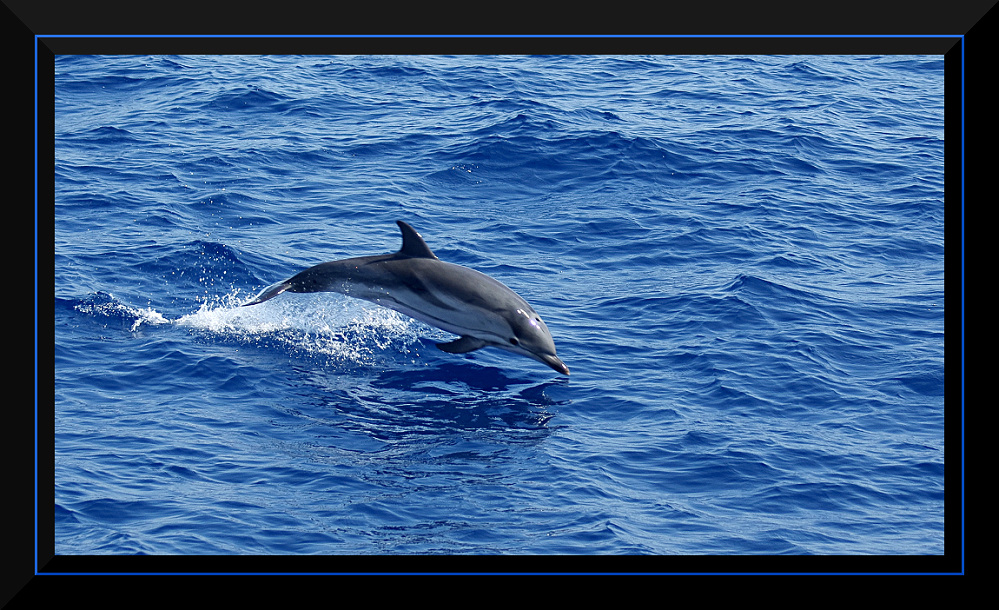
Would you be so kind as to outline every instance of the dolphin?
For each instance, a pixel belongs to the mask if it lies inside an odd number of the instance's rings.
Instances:
[[[244,306],[252,306],[273,298],[286,291],[294,293],[335,292],[384,306],[459,336],[455,341],[436,344],[441,350],[450,353],[465,353],[492,346],[534,359],[565,375],[569,375],[569,369],[557,356],[553,339],[544,321],[524,299],[502,283],[478,271],[438,259],[420,235],[406,222],[396,221],[402,233],[402,247],[397,253],[351,258],[318,264],[267,288]]]

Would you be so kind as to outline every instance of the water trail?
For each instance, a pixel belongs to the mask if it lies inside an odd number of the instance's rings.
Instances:
[[[419,337],[429,334],[440,340],[449,340],[452,335],[431,328],[389,309],[369,305],[357,300],[330,294],[290,295],[253,307],[240,307],[247,298],[236,292],[202,304],[197,311],[175,320],[177,325],[240,342],[282,347],[309,354],[329,356],[341,360],[368,362],[376,352],[395,349],[408,353],[420,344]]]

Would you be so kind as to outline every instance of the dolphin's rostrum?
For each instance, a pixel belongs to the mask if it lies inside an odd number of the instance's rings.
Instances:
[[[416,231],[404,221],[397,221],[403,240],[401,249],[397,253],[353,258],[323,263],[305,270],[287,280],[270,286],[244,306],[256,305],[285,292],[335,292],[376,303],[457,335],[459,339],[437,345],[441,350],[451,353],[467,353],[490,345],[538,360],[560,373],[568,375],[570,369],[557,357],[553,339],[545,323],[525,300],[500,282],[473,269],[439,260]]]

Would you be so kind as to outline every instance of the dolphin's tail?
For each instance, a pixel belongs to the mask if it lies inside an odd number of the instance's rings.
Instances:
[[[286,280],[270,286],[264,290],[251,301],[247,303],[243,304],[243,306],[249,306],[258,304],[268,300],[284,292],[290,288],[291,284],[289,280]]]

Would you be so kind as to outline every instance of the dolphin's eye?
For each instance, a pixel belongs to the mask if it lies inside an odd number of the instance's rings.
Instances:
[[[519,342],[517,338],[515,337],[513,337],[509,339],[510,343],[515,346],[519,345]]]

